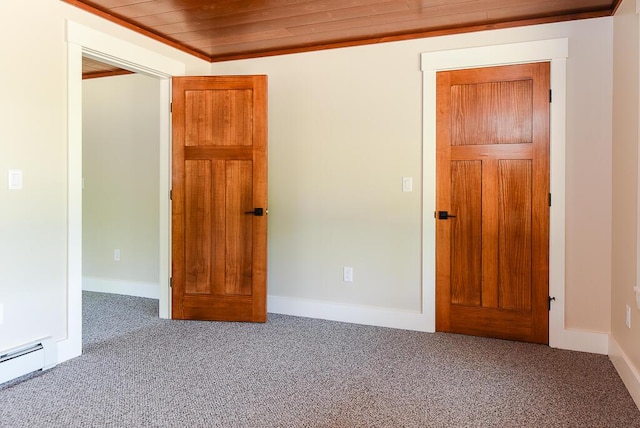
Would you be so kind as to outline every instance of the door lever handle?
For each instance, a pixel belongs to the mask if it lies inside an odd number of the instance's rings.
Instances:
[[[440,220],[445,220],[449,218],[456,218],[456,215],[452,215],[450,214],[446,211],[438,211],[437,214],[437,218]]]
[[[255,216],[263,216],[264,214],[264,209],[262,208],[256,208],[252,211],[245,212],[245,214],[252,214]]]

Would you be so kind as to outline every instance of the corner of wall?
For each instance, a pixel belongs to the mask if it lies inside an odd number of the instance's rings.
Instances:
[[[620,347],[613,336],[609,336],[608,354],[610,359],[637,406],[640,410],[640,373],[625,353]]]

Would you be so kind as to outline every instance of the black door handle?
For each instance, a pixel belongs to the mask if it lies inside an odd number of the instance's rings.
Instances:
[[[452,215],[450,214],[446,211],[438,211],[437,214],[437,218],[440,220],[445,220],[449,218],[456,218],[456,215]]]
[[[245,212],[245,214],[252,214],[255,216],[263,216],[264,214],[264,209],[262,208],[256,208],[252,211]]]

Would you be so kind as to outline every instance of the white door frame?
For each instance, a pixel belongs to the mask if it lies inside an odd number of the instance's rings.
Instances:
[[[160,290],[159,310],[161,318],[170,318],[170,289],[169,284],[170,262],[170,209],[169,192],[171,181],[170,166],[170,112],[171,76],[185,74],[185,64],[71,21],[67,21],[68,87],[68,208],[67,323],[67,337],[58,343],[58,363],[80,355],[82,351],[82,55],[160,80],[160,136],[159,147],[160,159],[159,250],[159,268]]]
[[[549,344],[553,347],[607,354],[608,335],[567,329],[565,325],[565,169],[566,121],[566,62],[569,50],[568,38],[556,39],[423,53],[421,57],[423,76],[423,259],[423,313],[429,314],[430,331],[435,331],[435,220],[432,213],[436,210],[435,202],[436,104],[436,75],[437,71],[547,61],[551,62],[551,85],[554,100],[551,104],[550,160],[551,190],[553,201],[550,211],[549,292],[555,298],[549,318]]]

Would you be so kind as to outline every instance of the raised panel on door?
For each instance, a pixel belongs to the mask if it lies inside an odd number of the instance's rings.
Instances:
[[[482,253],[481,249],[482,241],[481,236],[482,230],[481,226],[482,204],[481,198],[482,180],[482,163],[478,161],[456,161],[451,163],[451,211],[456,214],[457,221],[452,223],[451,238],[451,302],[456,304],[469,305],[480,305],[482,294]]]

